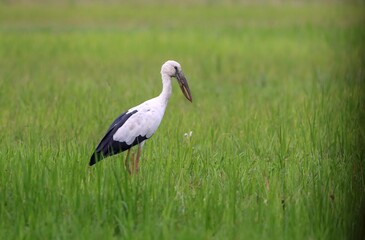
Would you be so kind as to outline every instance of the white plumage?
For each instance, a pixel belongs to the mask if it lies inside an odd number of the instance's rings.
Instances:
[[[155,132],[161,123],[167,104],[172,92],[171,81],[172,77],[176,78],[185,97],[190,101],[192,101],[190,90],[187,82],[181,68],[180,64],[175,61],[170,60],[162,65],[161,72],[163,88],[160,95],[128,110],[120,115],[111,125],[103,138],[100,142],[92,156],[89,165],[93,165],[98,161],[106,157],[128,150],[125,162],[127,168],[130,172],[128,163],[129,151],[131,147],[138,145],[138,152],[135,162],[133,158],[134,171],[138,171],[138,163],[142,146],[145,140],[150,138]]]
[[[113,136],[113,141],[125,142],[129,145],[132,144],[136,136],[145,136],[147,139],[151,137],[157,129],[160,124],[164,114],[167,105],[161,105],[160,102],[161,99],[158,97],[147,101],[127,111],[127,114],[137,109],[137,113],[133,114],[124,125],[119,128]]]

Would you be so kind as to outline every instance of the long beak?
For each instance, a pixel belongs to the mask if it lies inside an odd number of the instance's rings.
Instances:
[[[176,74],[176,77],[180,86],[182,92],[187,99],[191,102],[192,102],[192,98],[188,83],[182,71],[178,71]]]

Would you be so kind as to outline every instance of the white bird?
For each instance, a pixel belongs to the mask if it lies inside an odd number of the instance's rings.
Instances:
[[[130,150],[133,146],[138,145],[138,150],[135,162],[132,154],[133,171],[137,172],[139,159],[144,141],[150,138],[156,131],[160,124],[172,92],[171,80],[173,76],[176,78],[185,97],[192,103],[192,98],[187,81],[178,62],[171,60],[169,60],[162,65],[161,69],[162,83],[163,87],[160,95],[152,99],[146,101],[135,107],[131,108],[115,119],[98,145],[90,160],[89,165],[91,166],[106,157],[117,154],[126,150],[128,151],[125,161],[126,168],[131,173],[128,162]]]

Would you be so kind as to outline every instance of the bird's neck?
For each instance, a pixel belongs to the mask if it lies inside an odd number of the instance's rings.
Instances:
[[[171,77],[169,75],[163,74],[162,75],[162,80],[163,88],[161,94],[158,96],[161,97],[163,99],[165,104],[167,105],[169,99],[172,93],[171,81]]]

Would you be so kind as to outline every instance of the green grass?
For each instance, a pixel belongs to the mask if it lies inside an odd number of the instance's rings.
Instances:
[[[315,239],[346,239],[359,237],[364,223],[364,123],[365,117],[364,94],[365,6],[361,4],[274,4],[268,5],[246,4],[237,5],[229,4],[164,5],[144,4],[111,5],[73,4],[56,5],[0,5],[0,239]],[[173,94],[160,128],[144,147],[139,175],[129,176],[123,167],[124,154],[111,157],[88,169],[89,156],[109,125],[120,112],[158,94],[161,90],[160,65],[169,58],[181,63],[193,94],[193,105],[185,99],[174,81]],[[193,131],[191,139],[184,139],[184,132]]]

